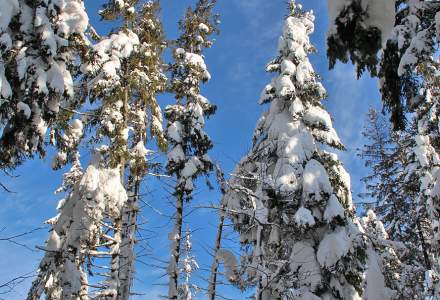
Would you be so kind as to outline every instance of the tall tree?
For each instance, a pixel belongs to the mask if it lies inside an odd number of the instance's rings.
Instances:
[[[344,149],[333,127],[331,118],[321,102],[327,95],[308,59],[308,54],[315,51],[308,37],[314,30],[314,15],[310,12],[304,12],[300,6],[291,1],[289,14],[284,24],[283,33],[279,41],[278,56],[268,64],[267,70],[277,74],[264,89],[260,100],[261,104],[270,104],[269,110],[262,115],[256,127],[252,149],[238,164],[230,181],[230,190],[226,193],[225,202],[231,219],[240,235],[244,252],[241,259],[243,281],[257,286],[256,300],[276,299],[357,299],[363,293],[363,274],[366,263],[366,242],[357,226],[350,188],[350,178],[335,154],[322,150],[321,144],[328,148]]]
[[[329,1],[332,20],[328,43],[328,54],[331,67],[338,59],[346,62],[349,56],[357,66],[359,75],[367,65],[372,75],[378,75],[384,109],[390,112],[394,130],[403,130],[407,123],[407,115],[415,116],[409,123],[415,128],[410,137],[413,143],[411,147],[420,167],[417,172],[422,172],[418,181],[419,202],[430,215],[430,222],[433,226],[430,238],[434,256],[432,268],[427,274],[427,281],[431,286],[429,293],[438,293],[439,274],[440,266],[438,259],[439,242],[438,238],[439,200],[440,175],[438,171],[439,139],[438,125],[438,94],[431,92],[438,89],[438,59],[436,53],[439,43],[440,2],[436,1],[410,0],[383,1],[369,0],[353,0],[349,1]],[[349,40],[364,41],[369,40],[374,47],[367,47],[362,43],[353,43]],[[390,24],[394,17],[394,28],[390,31]],[[391,9],[391,3],[395,4],[394,15]],[[380,38],[382,43],[377,42]]]
[[[204,130],[205,118],[211,116],[215,111],[216,107],[200,94],[200,84],[207,81],[211,78],[203,58],[203,49],[211,47],[212,43],[210,36],[217,31],[217,17],[212,15],[212,11],[216,0],[199,0],[194,9],[189,8],[180,24],[181,35],[176,42],[177,47],[173,52],[175,62],[170,66],[171,72],[171,82],[170,91],[175,95],[176,104],[166,107],[165,114],[167,121],[167,135],[170,145],[168,155],[167,170],[169,174],[175,176],[176,183],[173,195],[175,199],[175,225],[169,236],[171,243],[171,252],[169,265],[167,270],[169,277],[169,290],[168,295],[169,299],[178,299],[179,262],[181,253],[181,244],[184,203],[191,200],[194,187],[194,182],[199,176],[206,175],[212,170],[213,165],[207,153],[213,147],[210,139]]]
[[[141,3],[137,1],[116,2],[110,1],[101,12],[105,20],[121,20],[122,25],[118,31],[102,39],[93,46],[81,68],[84,75],[83,81],[87,88],[92,109],[84,114],[87,127],[97,130],[91,141],[98,146],[94,151],[94,158],[82,176],[79,176],[68,192],[66,200],[59,205],[60,213],[51,223],[53,227],[50,235],[58,239],[57,247],[48,250],[40,265],[39,274],[29,294],[29,299],[38,299],[43,289],[48,296],[48,288],[59,291],[51,299],[88,299],[90,295],[100,299],[129,299],[134,269],[134,251],[140,182],[148,170],[147,156],[150,152],[145,147],[150,138],[155,138],[161,148],[167,146],[162,131],[162,118],[156,95],[165,88],[166,78],[162,71],[163,65],[161,57],[164,46],[161,25],[157,17],[158,2]],[[65,158],[72,150],[68,147],[62,147],[55,160],[57,168],[66,162]],[[59,274],[67,274],[65,279]]]
[[[59,1],[51,0],[41,1],[8,0],[2,2],[2,10],[0,21],[0,120],[1,127],[0,138],[0,168],[12,168],[26,158],[38,152],[41,157],[45,154],[45,146],[47,129],[52,128],[57,116],[64,113],[63,109],[75,109],[80,102],[74,90],[74,81],[78,74],[78,65],[79,57],[86,51],[88,42],[85,33],[89,24],[82,0],[71,0]]]
[[[431,190],[433,186],[432,177],[432,166],[438,166],[438,157],[433,148],[428,145],[429,138],[419,134],[417,119],[406,132],[393,133],[386,123],[383,117],[379,116],[374,110],[369,113],[369,124],[363,135],[372,142],[362,149],[361,155],[366,161],[366,165],[372,168],[372,174],[364,178],[369,192],[364,195],[368,199],[376,199],[375,209],[383,223],[391,240],[404,244],[408,251],[400,252],[399,258],[403,265],[413,266],[412,272],[415,276],[406,282],[407,289],[412,295],[407,293],[406,297],[422,298],[424,274],[435,267],[435,242],[432,236],[434,222],[429,209],[433,200],[431,194]]]

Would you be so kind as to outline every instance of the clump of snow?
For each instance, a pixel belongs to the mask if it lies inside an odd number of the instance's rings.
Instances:
[[[208,34],[210,30],[208,26],[205,24],[204,23],[200,23],[198,27],[200,31],[204,32],[204,33]]]
[[[296,99],[292,102],[290,107],[289,110],[292,115],[295,116],[304,112],[304,106],[299,98],[294,98]]]
[[[62,11],[59,17],[58,31],[64,36],[68,36],[74,33],[79,34],[83,34],[86,30],[88,26],[89,20],[83,2],[73,0],[68,1],[64,1],[64,6],[61,11]]]
[[[277,190],[282,194],[283,194],[287,195],[296,191],[299,185],[298,181],[295,174],[295,170],[290,164],[281,162],[278,164],[277,162],[277,167],[279,166],[274,172],[275,175],[276,173],[276,178],[275,183]]]
[[[303,207],[300,207],[295,214],[294,217],[295,222],[298,226],[303,227],[311,226],[315,225],[315,221],[313,216],[312,215],[311,211]]]
[[[97,62],[82,65],[81,68],[84,73],[95,74],[95,78],[92,82],[93,85],[101,86],[105,88],[113,88],[115,84],[119,81],[119,76],[118,74],[121,67],[121,60],[129,57],[138,47],[140,43],[139,38],[134,32],[128,30],[124,32],[118,32],[117,34],[113,34],[108,38],[104,39],[92,47],[98,56]]]
[[[415,138],[416,144],[417,142],[417,147],[414,148],[414,152],[416,155],[418,160],[422,166],[422,167],[426,167],[429,166],[430,162],[428,157],[429,155],[428,145],[430,144],[429,141],[429,137],[425,136],[417,135]]]
[[[190,65],[197,67],[201,69],[203,73],[203,79],[208,81],[212,78],[208,70],[204,60],[202,56],[198,54],[188,52],[184,52],[184,63]],[[176,52],[177,54],[177,49]]]
[[[183,57],[185,55],[186,51],[182,48],[177,48],[175,51],[176,56],[181,57]]]
[[[145,145],[143,141],[139,141],[132,149],[131,152],[133,156],[137,157],[144,158],[152,153],[152,151],[147,149],[146,149]]]
[[[327,172],[323,166],[317,161],[312,159],[307,164],[304,170],[303,177],[303,194],[307,196],[314,195],[317,200],[321,200],[321,193],[332,194],[333,190],[329,180]]]
[[[332,123],[331,118],[328,112],[320,107],[316,106],[310,106],[312,107],[308,107],[304,114],[303,120],[308,124],[318,126],[320,125],[324,127],[329,129],[333,127]]]
[[[182,146],[179,144],[169,151],[168,155],[168,159],[169,161],[178,162],[182,161],[185,159],[185,155],[183,151]]]
[[[341,258],[348,254],[351,247],[351,240],[345,228],[339,227],[332,232],[326,235],[320,243],[318,248],[317,257],[318,261],[321,266],[326,268],[330,268],[336,264]]]
[[[395,7],[395,1],[371,0],[362,0],[362,4],[365,9],[366,7],[367,14],[368,16],[365,23],[367,27],[374,27],[378,28],[381,32],[382,45],[385,47],[388,39],[394,28],[396,12]]]
[[[55,230],[52,230],[46,243],[46,247],[48,251],[58,251],[60,247],[61,243],[60,237],[59,236]]]
[[[275,88],[278,95],[282,97],[285,97],[291,94],[295,91],[295,87],[290,77],[291,76],[279,76],[275,82]]]
[[[12,95],[12,90],[10,85],[5,75],[5,71],[4,66],[3,64],[0,64],[0,94],[1,98],[6,99],[11,97]]]
[[[306,60],[300,62],[297,67],[296,74],[296,79],[299,85],[303,85],[304,83],[309,81],[313,79],[314,77],[314,71],[312,66],[308,60]]]
[[[31,110],[29,106],[25,103],[21,101],[17,103],[17,109],[19,112],[23,112],[24,116],[28,119],[30,118],[31,114]]]
[[[281,73],[285,75],[290,75],[290,76],[295,74],[296,72],[296,66],[293,62],[288,59],[283,59],[282,63],[281,64]]]
[[[310,289],[313,291],[321,285],[322,278],[321,273],[321,269],[319,265],[316,257],[314,248],[309,244],[305,242],[295,242],[293,247],[289,262],[290,264],[290,269],[293,270],[298,271],[298,284],[301,286],[310,286]]]
[[[79,119],[74,119],[72,122],[71,126],[70,124],[70,132],[75,140],[79,140],[82,136],[83,134],[83,130],[84,126],[82,121]]]
[[[197,156],[193,156],[186,162],[184,167],[181,173],[182,177],[186,178],[190,178],[191,177],[196,173],[203,164],[202,163]]]
[[[327,204],[324,214],[324,220],[331,222],[335,217],[339,216],[343,218],[344,216],[344,211],[345,211],[343,207],[337,198],[334,194],[332,194]]]

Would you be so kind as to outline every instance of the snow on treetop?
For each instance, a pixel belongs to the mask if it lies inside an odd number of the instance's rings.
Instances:
[[[68,36],[74,33],[82,35],[86,30],[88,26],[89,20],[83,2],[79,2],[74,0],[64,1],[64,7],[62,8],[62,12],[59,17],[59,21],[58,28],[59,32],[65,36]]]

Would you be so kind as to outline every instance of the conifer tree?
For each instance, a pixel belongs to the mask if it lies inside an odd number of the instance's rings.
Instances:
[[[412,270],[407,274],[414,273],[414,278],[408,278],[405,285],[407,289],[406,296],[410,297],[408,293],[412,293],[411,297],[423,298],[423,281],[426,272],[433,273],[435,269],[435,239],[432,235],[435,230],[435,218],[432,217],[428,208],[432,202],[431,190],[433,186],[431,171],[438,165],[438,158],[433,148],[429,146],[429,138],[418,133],[417,121],[406,132],[392,133],[390,128],[384,130],[386,123],[376,112],[372,111],[369,117],[370,124],[364,134],[372,143],[364,147],[361,156],[366,159],[366,165],[372,168],[372,174],[364,179],[369,191],[365,196],[376,200],[375,209],[383,222],[391,241],[402,243],[409,251],[399,252],[399,258],[403,266],[412,266]]]
[[[175,95],[176,103],[165,108],[165,116],[167,120],[167,135],[170,145],[168,154],[167,169],[168,174],[175,177],[176,183],[173,195],[176,201],[175,223],[172,231],[169,236],[171,243],[171,254],[167,272],[169,276],[169,284],[168,295],[169,299],[178,299],[179,275],[178,269],[181,253],[181,244],[184,203],[191,200],[194,187],[194,181],[199,177],[208,174],[214,167],[207,153],[212,147],[212,143],[204,130],[205,124],[205,117],[211,116],[215,111],[216,107],[200,94],[200,83],[208,81],[211,77],[204,62],[203,49],[211,47],[212,43],[210,36],[217,31],[216,26],[216,16],[212,15],[215,0],[199,0],[194,9],[189,8],[180,24],[181,35],[176,42],[177,48],[173,50],[174,62],[170,67],[171,73],[170,91]]]
[[[101,12],[105,20],[122,20],[121,28],[110,36],[100,39],[88,54],[88,59],[81,67],[91,103],[95,108],[84,114],[87,127],[97,130],[92,141],[97,147],[94,151],[94,158],[82,176],[78,177],[71,190],[67,190],[67,198],[59,205],[60,213],[51,223],[53,227],[51,234],[58,236],[58,247],[48,250],[40,266],[39,275],[29,294],[29,299],[39,299],[43,288],[46,294],[52,282],[56,282],[57,296],[49,299],[87,299],[91,296],[100,299],[129,299],[134,271],[134,252],[140,182],[148,171],[147,155],[151,152],[144,147],[149,140],[155,137],[160,147],[165,148],[165,141],[162,131],[162,114],[155,96],[165,88],[166,78],[162,71],[163,65],[161,57],[164,46],[162,28],[157,16],[158,2],[147,2],[143,4],[138,1],[115,2],[110,1]],[[66,163],[65,156],[73,150],[68,147],[62,147],[53,164],[58,167]],[[66,281],[60,274],[64,273],[69,274]]]
[[[2,2],[0,22],[0,120],[2,131],[0,138],[0,168],[12,168],[21,162],[25,158],[37,153],[42,157],[45,153],[46,132],[48,128],[53,129],[53,125],[58,116],[65,113],[64,109],[75,109],[80,103],[74,90],[74,81],[78,74],[78,62],[81,55],[86,51],[88,42],[85,33],[89,24],[83,1],[79,0],[56,1],[52,0],[40,1],[8,0]]]
[[[358,299],[363,292],[363,275],[366,263],[366,242],[357,225],[350,188],[350,178],[335,154],[323,150],[320,144],[339,149],[344,148],[333,127],[331,118],[321,102],[327,94],[308,59],[308,54],[315,51],[308,37],[314,30],[314,15],[310,12],[305,12],[292,0],[278,48],[280,55],[267,65],[267,71],[276,73],[275,78],[263,89],[260,104],[270,103],[270,109],[262,115],[256,127],[252,149],[238,164],[230,181],[230,190],[226,193],[225,202],[231,219],[239,233],[244,252],[241,258],[241,284],[256,285],[256,300],[278,299]]]
[[[383,106],[391,113],[391,121],[395,130],[403,130],[407,122],[407,112],[413,113],[414,117],[410,122],[413,130],[404,154],[414,157],[419,162],[414,162],[417,166],[415,170],[407,170],[406,174],[415,178],[419,186],[414,186],[414,182],[409,182],[417,192],[418,208],[429,213],[433,231],[429,234],[434,257],[430,259],[432,268],[427,274],[428,293],[433,294],[438,293],[439,271],[439,244],[438,240],[439,198],[440,176],[438,172],[439,140],[438,124],[438,99],[432,91],[438,88],[438,59],[435,52],[439,44],[440,3],[436,1],[407,1],[403,0],[386,2],[373,0],[368,1],[354,0],[348,2],[336,1],[330,2],[333,26],[330,32],[328,53],[331,67],[339,59],[346,62],[350,56],[358,67],[358,74],[368,65],[372,75],[379,75]],[[374,49],[366,47],[362,44],[350,43],[350,39],[357,41],[370,39]],[[395,2],[395,14],[389,13],[391,2]],[[375,42],[380,36],[383,45],[378,48]],[[390,31],[390,21],[395,15],[394,28]],[[379,67],[376,59],[379,53],[381,53]],[[379,33],[372,37],[371,32]],[[355,7],[360,9],[354,14]],[[385,32],[390,32],[388,38]],[[368,50],[368,55],[362,56]]]

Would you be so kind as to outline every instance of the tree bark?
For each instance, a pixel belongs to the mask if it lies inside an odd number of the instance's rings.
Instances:
[[[180,254],[180,243],[182,234],[183,214],[183,196],[179,194],[176,198],[176,209],[175,224],[173,232],[171,234],[170,239],[172,240],[171,253],[170,261],[168,269],[169,279],[169,300],[178,300],[178,294],[177,292],[178,288],[178,278],[179,274],[178,270]]]
[[[217,232],[214,249],[214,259],[211,268],[211,273],[209,283],[208,292],[208,296],[209,300],[215,300],[216,295],[217,275],[219,264],[218,253],[221,247],[221,242],[222,238],[223,228],[225,218],[222,211],[221,215]]]

